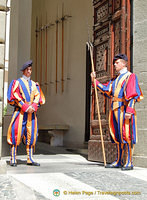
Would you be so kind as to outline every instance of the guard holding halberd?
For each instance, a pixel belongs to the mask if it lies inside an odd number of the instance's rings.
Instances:
[[[135,107],[135,103],[143,99],[143,95],[139,85],[137,77],[135,74],[128,71],[127,67],[128,57],[124,54],[117,54],[113,60],[113,64],[115,68],[119,75],[114,79],[110,80],[107,84],[102,84],[96,80],[97,89],[101,91],[105,95],[108,97],[112,97],[112,101],[111,108],[109,115],[109,122],[110,134],[112,142],[117,144],[117,156],[116,160],[112,163],[105,166],[107,168],[120,168],[123,170],[133,170],[132,155],[132,148],[137,141],[137,123]],[[126,148],[126,161],[124,165],[123,161],[123,153]],[[96,77],[96,74],[92,72],[91,75],[92,83]]]

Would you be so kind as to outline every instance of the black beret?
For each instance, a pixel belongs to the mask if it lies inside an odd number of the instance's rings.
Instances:
[[[20,70],[20,71],[24,71],[27,67],[32,66],[33,62],[34,61],[30,60],[25,63],[24,64]]]
[[[128,57],[124,54],[119,54],[115,56],[114,55],[113,64],[114,66],[115,61],[119,59],[124,59],[122,60],[128,61]]]

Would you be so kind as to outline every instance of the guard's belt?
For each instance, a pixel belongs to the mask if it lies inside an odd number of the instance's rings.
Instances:
[[[117,102],[117,101],[121,102],[125,102],[125,99],[123,98],[114,97],[113,96],[112,101]]]

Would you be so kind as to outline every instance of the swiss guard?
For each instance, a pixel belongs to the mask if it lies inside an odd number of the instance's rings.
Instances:
[[[103,94],[109,98],[112,98],[112,102],[110,111],[109,116],[109,122],[110,134],[112,142],[117,144],[117,156],[116,160],[112,163],[105,166],[107,168],[120,168],[123,170],[133,170],[132,155],[132,150],[137,141],[137,121],[135,107],[135,103],[143,99],[143,95],[139,85],[137,77],[135,74],[128,71],[127,67],[128,57],[124,54],[117,54],[113,60],[113,64],[115,68],[118,73],[118,76],[107,83],[103,84],[96,80],[97,89],[103,93]],[[96,77],[95,72],[91,73],[92,83]],[[126,153],[126,160],[123,164],[123,159],[124,149]]]
[[[10,105],[14,106],[14,110],[10,124],[8,130],[7,137],[7,141],[11,148],[11,154],[10,165],[15,167],[16,166],[17,166],[16,156],[17,152],[17,148],[23,139],[24,142],[26,146],[27,156],[27,165],[40,166],[40,164],[34,161],[33,156],[33,150],[35,146],[37,140],[38,134],[38,129],[36,112],[41,105],[45,103],[45,98],[43,93],[38,83],[35,82],[31,80],[32,66],[33,62],[30,60],[24,64],[21,69],[22,73],[23,73],[22,77],[17,80],[14,80],[10,83],[7,94],[8,102]]]

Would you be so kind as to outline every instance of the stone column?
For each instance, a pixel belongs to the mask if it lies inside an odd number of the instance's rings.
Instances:
[[[10,19],[10,27],[9,48],[9,55],[8,76],[8,86],[12,80],[19,78],[22,74],[20,70],[21,66],[28,60],[32,58],[30,56],[31,40],[31,25],[32,19],[31,21],[32,11],[32,0],[11,0]],[[7,143],[7,132],[11,119],[14,108],[8,104],[7,105],[7,112],[5,116],[4,115],[3,128],[3,141],[2,156],[8,155],[10,150],[9,146]]]
[[[146,12],[147,8],[147,0],[142,1],[138,0],[134,0],[136,1],[133,1],[133,49],[133,71],[137,76],[139,80],[140,85],[143,92],[144,98],[144,100],[139,103],[136,103],[136,107],[138,123],[137,122],[138,128],[138,143],[135,148],[134,155],[134,163],[136,166],[147,167],[147,113],[147,65],[147,16]]]
[[[6,168],[5,166],[6,166],[5,162],[1,161],[2,144],[2,126],[3,122],[2,124],[3,118],[3,96],[4,80],[4,65],[5,61],[4,59],[5,55],[4,51],[5,53],[5,30],[6,14],[6,0],[1,0],[0,3],[0,28],[1,26],[0,31],[0,173],[4,173]]]

